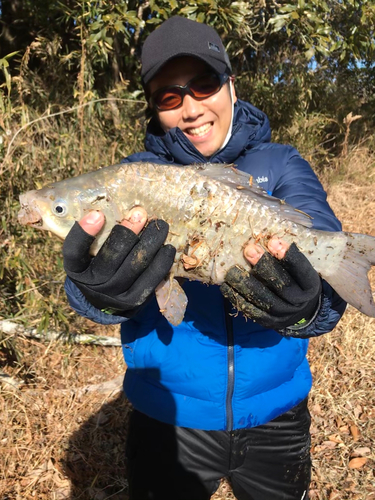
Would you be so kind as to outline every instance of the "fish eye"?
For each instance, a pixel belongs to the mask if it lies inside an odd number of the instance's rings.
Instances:
[[[67,207],[65,202],[61,200],[57,200],[53,205],[52,210],[55,215],[60,217],[64,217],[67,213]]]

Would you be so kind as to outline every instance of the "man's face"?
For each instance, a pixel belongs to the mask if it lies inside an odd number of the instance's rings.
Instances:
[[[185,95],[182,106],[176,109],[167,111],[156,111],[162,128],[166,132],[175,127],[179,127],[189,140],[203,156],[209,157],[219,150],[225,139],[231,122],[232,108],[230,93],[232,93],[234,103],[236,99],[234,85],[231,90],[227,82],[219,92],[201,101],[195,100],[191,95]],[[179,57],[166,64],[156,76],[150,81],[149,88],[151,95],[157,90],[169,85],[185,85],[194,77],[205,73],[211,69],[202,61],[193,57]]]

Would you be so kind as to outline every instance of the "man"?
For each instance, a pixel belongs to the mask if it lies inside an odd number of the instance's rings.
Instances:
[[[67,273],[66,289],[70,303],[81,314],[103,324],[121,323],[122,342],[127,368],[124,384],[125,393],[134,406],[130,422],[128,443],[129,485],[131,500],[155,499],[208,500],[224,476],[230,477],[234,493],[239,500],[306,500],[310,477],[308,393],[311,387],[311,376],[306,356],[308,337],[320,335],[333,329],[344,312],[345,304],[317,274],[295,245],[290,246],[277,237],[270,239],[267,252],[255,242],[246,245],[244,253],[253,269],[248,273],[233,267],[221,288],[188,281],[182,285],[189,299],[184,321],[175,328],[159,313],[153,292],[173,263],[175,248],[164,243],[169,228],[165,221],[152,221],[145,227],[147,215],[143,207],[134,207],[125,220],[115,227],[105,244],[105,249],[92,260],[87,251],[104,222],[103,213],[92,212],[73,228],[64,244],[64,262]],[[145,140],[146,151],[126,158],[124,162],[148,161],[162,164],[233,163],[259,180],[268,192],[312,216],[314,227],[325,230],[341,230],[340,225],[326,202],[326,194],[310,167],[292,147],[270,143],[270,129],[267,117],[252,105],[237,99],[230,63],[219,36],[211,27],[175,16],[163,23],[145,42],[142,54],[142,80],[152,117]]]

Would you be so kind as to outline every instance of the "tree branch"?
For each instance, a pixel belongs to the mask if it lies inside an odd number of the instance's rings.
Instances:
[[[41,333],[35,328],[27,328],[14,322],[7,320],[2,320],[0,323],[0,332],[10,335],[24,335],[25,337],[37,339],[46,342],[57,340],[68,343],[108,346],[113,347],[121,347],[121,341],[119,338],[86,334],[80,334],[49,331]]]

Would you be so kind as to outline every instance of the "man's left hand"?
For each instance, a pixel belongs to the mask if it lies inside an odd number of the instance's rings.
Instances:
[[[289,246],[286,242],[274,236],[268,243],[268,252],[264,251],[260,245],[249,243],[244,250],[244,256],[253,267],[249,272],[235,266],[229,270],[221,287],[222,294],[230,300],[233,305],[245,315],[265,327],[280,331],[288,327],[301,328],[308,324],[315,314],[319,305],[322,287],[320,277],[308,260],[298,249],[294,242]]]

